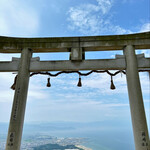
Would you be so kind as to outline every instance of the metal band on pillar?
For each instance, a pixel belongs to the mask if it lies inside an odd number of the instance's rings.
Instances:
[[[129,96],[130,106],[132,121],[133,130],[134,134],[135,148],[137,150],[150,150],[149,139],[147,124],[146,119],[144,107],[142,94],[140,82],[139,78],[138,69],[137,59],[135,54],[135,50],[134,46],[130,45],[127,45],[124,49],[124,53],[126,61],[126,73],[128,90]]]
[[[6,150],[20,150],[21,141],[22,135],[23,126],[26,103],[28,88],[30,72],[29,73],[30,64],[30,60],[32,56],[32,52],[30,49],[26,48],[25,47],[22,51],[21,56],[21,62],[20,60],[18,75],[16,85],[14,98],[13,103],[12,111],[10,121],[8,134],[6,146]]]

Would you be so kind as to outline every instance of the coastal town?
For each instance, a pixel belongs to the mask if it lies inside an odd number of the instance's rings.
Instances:
[[[88,141],[88,139],[84,138],[71,138],[73,137],[62,138],[64,137],[60,138],[56,137],[47,135],[32,135],[30,136],[24,137],[22,142],[21,149],[22,150],[40,150],[47,149],[51,150],[55,149],[68,150],[93,150],[91,149],[86,147],[82,145],[84,143]],[[5,140],[2,140],[0,144],[1,150],[4,150],[5,148]]]

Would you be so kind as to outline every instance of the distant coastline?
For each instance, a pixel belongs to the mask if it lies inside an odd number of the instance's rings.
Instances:
[[[75,145],[76,147],[81,148],[85,150],[93,150],[90,148],[88,148],[84,146],[80,145]]]
[[[33,150],[47,150],[51,149],[51,150],[55,149],[68,150],[72,150],[70,149],[75,150],[93,150],[91,149],[81,145],[66,145],[52,144],[46,144],[44,145],[40,145],[36,147],[33,147]]]

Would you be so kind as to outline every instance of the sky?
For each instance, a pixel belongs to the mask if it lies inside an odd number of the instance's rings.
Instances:
[[[129,34],[150,31],[150,0],[69,0],[28,0],[24,1],[16,0],[0,0],[0,36],[23,37],[56,37],[81,36],[104,35]],[[25,122],[51,122],[56,121],[83,122],[112,121],[112,123],[118,121],[121,125],[122,120],[131,125],[131,120],[126,81],[126,76],[120,74],[114,77],[114,82],[117,90],[110,90],[110,77],[106,74],[93,74],[86,77],[82,77],[82,88],[77,87],[78,79],[78,74],[63,74],[57,77],[51,77],[51,88],[46,88],[47,80],[47,76],[38,75],[30,78],[30,82],[26,109]],[[0,122],[9,122],[14,92],[9,88],[13,83],[15,74],[9,73],[0,73]],[[149,78],[147,73],[140,73],[140,77],[146,113],[149,124],[150,95],[149,91],[150,87]],[[86,59],[93,59],[114,58],[116,54],[122,54],[122,51],[110,51],[108,52],[87,52],[85,55]],[[40,57],[41,60],[69,60],[69,53],[59,53],[43,54],[37,53],[39,54],[33,54],[33,57]],[[0,60],[2,61],[11,60],[12,57],[20,57],[20,54],[0,54]],[[150,57],[150,50],[138,50],[136,54],[145,53],[145,57]]]

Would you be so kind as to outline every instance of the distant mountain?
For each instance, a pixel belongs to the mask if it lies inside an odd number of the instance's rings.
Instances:
[[[50,131],[63,131],[67,130],[67,131],[82,129],[89,129],[94,128],[92,129],[96,128],[95,129],[97,128],[105,130],[114,130],[119,129],[121,130],[125,128],[127,129],[130,128],[128,124],[125,123],[127,122],[123,122],[119,123],[116,121],[117,122],[107,121],[91,122],[66,122],[61,121],[59,122],[43,122],[39,123],[37,122],[29,123],[25,123],[24,128],[24,130],[27,134],[27,132],[31,132],[36,131],[36,132],[41,131],[45,132]]]

